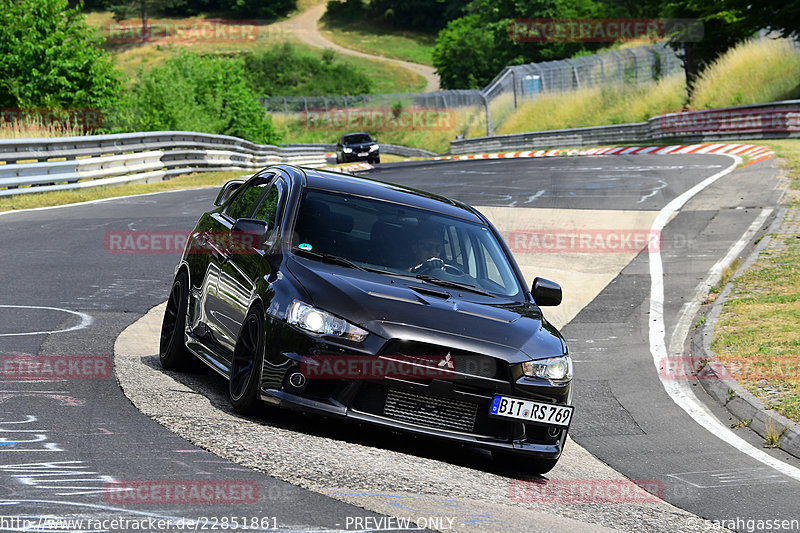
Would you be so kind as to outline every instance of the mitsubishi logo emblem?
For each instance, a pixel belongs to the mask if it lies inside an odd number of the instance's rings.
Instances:
[[[454,362],[451,356],[449,351],[446,356],[438,363],[438,367],[446,367],[447,369],[454,370],[455,368]]]

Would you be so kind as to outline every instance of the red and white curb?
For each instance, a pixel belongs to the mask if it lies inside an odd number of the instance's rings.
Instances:
[[[645,155],[716,154],[726,154],[737,155],[748,159],[745,166],[773,157],[775,153],[769,146],[746,144],[693,144],[684,145],[632,147],[628,146],[620,147],[598,147],[586,149],[557,149],[515,152],[505,152],[433,157],[428,159],[433,161],[448,160],[455,161],[491,159],[529,158],[575,156]],[[368,163],[358,163],[344,167],[339,167],[335,169],[342,172],[351,172],[371,169],[376,167]],[[332,157],[336,154],[325,154],[326,157]]]
[[[344,173],[353,172],[367,170],[374,168],[373,164],[365,163],[354,163],[349,165],[343,166],[331,167],[329,166],[327,167],[340,172],[346,172]],[[336,153],[325,153],[324,156],[325,160],[331,159],[336,157]]]
[[[747,165],[773,157],[774,153],[770,147],[761,145],[741,144],[694,144],[692,145],[652,146],[640,147],[599,147],[587,149],[557,149],[530,151],[490,153],[452,156],[442,156],[430,158],[432,160],[464,160],[487,159],[528,158],[563,156],[623,155],[635,155],[654,154],[659,155],[682,154],[715,154],[722,153],[742,156],[748,158]]]

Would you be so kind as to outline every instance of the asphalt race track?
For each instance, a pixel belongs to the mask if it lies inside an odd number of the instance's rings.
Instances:
[[[166,376],[167,389],[152,394],[169,394],[175,415],[144,415],[121,391],[112,368],[115,340],[125,329],[166,299],[179,252],[152,249],[120,254],[109,243],[109,235],[130,232],[187,233],[217,193],[209,189],[155,194],[52,209],[3,214],[0,265],[6,282],[0,292],[0,364],[21,355],[92,356],[92,370],[78,378],[11,380],[4,365],[0,377],[0,531],[64,531],[165,530],[156,520],[214,531],[231,530],[234,517],[251,530],[309,531],[314,530],[405,531],[409,526],[388,519],[404,507],[395,500],[378,505],[383,490],[440,498],[440,506],[406,505],[406,509],[444,520],[424,524],[438,530],[600,531],[600,526],[625,531],[704,531],[710,526],[665,506],[638,514],[618,503],[557,503],[537,510],[584,522],[535,523],[494,518],[515,507],[507,488],[515,473],[497,471],[485,455],[472,450],[444,450],[424,440],[403,440],[390,433],[367,434],[356,427],[272,412],[252,420],[233,417],[222,401],[223,382],[212,375]],[[577,248],[536,249],[541,230],[603,235],[628,231],[634,238],[648,232],[661,209],[690,188],[731,165],[730,157],[712,155],[584,157],[388,164],[370,172],[370,177],[444,194],[480,207],[505,234],[529,281],[541,274],[565,286],[565,306],[545,311],[563,330],[576,363],[576,414],[571,437],[600,461],[575,454],[595,471],[605,463],[627,478],[652,481],[662,499],[678,508],[747,532],[747,520],[800,520],[800,478],[792,477],[800,461],[779,451],[762,449],[762,441],[744,427],[735,434],[787,467],[775,468],[722,440],[697,422],[669,396],[652,357],[652,253],[621,249]],[[683,348],[681,313],[711,269],[752,226],[761,234],[776,212],[779,195],[774,161],[765,161],[725,175],[687,202],[662,230],[658,256],[663,263],[663,318],[669,354]],[[143,503],[126,500],[112,489],[143,482],[214,488],[213,502],[151,496]],[[253,458],[257,445],[227,437],[239,430],[284,438],[280,455]],[[472,502],[473,519],[447,523],[441,500]],[[687,380],[700,402],[727,426],[730,416]],[[567,455],[548,479],[574,479],[587,474],[567,463]],[[146,372],[164,374],[149,356],[135,360]],[[66,518],[97,519],[78,527],[55,523]],[[481,485],[502,487],[491,497],[481,498]],[[116,529],[101,519],[131,520]],[[142,377],[139,393],[147,395],[150,382]],[[183,408],[202,405],[203,416]],[[340,468],[335,468],[337,450],[343,454]]]

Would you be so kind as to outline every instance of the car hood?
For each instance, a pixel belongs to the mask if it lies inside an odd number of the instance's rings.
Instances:
[[[500,299],[491,303],[480,303],[472,300],[489,301],[493,299],[450,288],[441,287],[410,278],[371,273],[310,260],[293,258],[286,265],[312,297],[311,304],[348,320],[385,339],[399,339],[440,345],[459,350],[498,357],[512,363],[566,354],[566,345],[558,331],[545,320],[537,307]],[[462,293],[467,299],[458,296]]]
[[[372,146],[376,144],[377,143],[371,142],[367,143],[356,143],[352,144],[348,143],[344,144],[343,146],[347,148],[351,148],[355,150],[366,150],[370,148]]]

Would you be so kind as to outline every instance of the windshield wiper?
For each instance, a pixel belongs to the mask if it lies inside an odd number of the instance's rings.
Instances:
[[[475,286],[463,283],[441,279],[436,277],[424,274],[417,274],[415,278],[434,284],[446,287],[456,288],[470,291],[479,294],[487,296],[494,297],[494,295]]]
[[[360,266],[345,258],[331,254],[317,252],[310,250],[305,250],[301,248],[297,248],[296,251],[316,258],[323,262],[341,265],[344,266],[363,271],[369,270]]]

